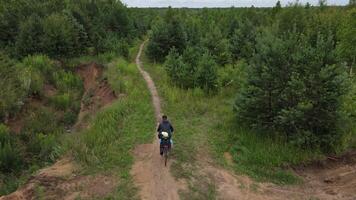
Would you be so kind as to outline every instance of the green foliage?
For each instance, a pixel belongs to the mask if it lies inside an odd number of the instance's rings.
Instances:
[[[10,136],[8,128],[3,124],[0,124],[0,143],[8,143],[6,142],[10,141]]]
[[[115,66],[114,64],[110,64],[105,74],[108,80],[108,82],[113,89],[116,95],[117,95],[128,92],[127,91],[127,84],[123,77],[122,78],[123,72],[119,69],[122,69],[129,64],[125,61],[126,60],[120,59],[118,60],[117,60]]]
[[[27,152],[33,155],[33,158],[42,161],[54,161],[58,157],[59,153],[56,135],[52,134],[51,134],[34,133],[31,137],[31,138],[27,147]]]
[[[337,47],[338,54],[341,59],[341,60],[346,62],[350,69],[350,73],[352,73],[352,69],[355,67],[356,63],[356,36],[355,38],[356,32],[356,8],[352,8],[348,13],[341,27],[338,31],[337,35],[339,40]]]
[[[22,157],[20,153],[19,149],[13,141],[10,136],[8,128],[4,125],[0,123],[0,172],[5,173],[13,172],[17,172],[21,167],[22,163]]]
[[[340,107],[340,97],[346,92],[344,68],[336,63],[332,40],[330,36],[319,35],[315,46],[310,45],[304,37],[294,33],[285,38],[277,37],[272,31],[266,31],[257,38],[256,54],[247,74],[247,84],[239,93],[235,106],[238,118],[242,121],[259,128],[267,127],[279,131],[288,135],[293,141],[299,145],[310,147],[321,146],[326,152],[336,148],[340,140],[340,135],[337,129],[338,111]]]
[[[208,53],[206,53],[202,55],[198,64],[197,77],[197,85],[201,88],[208,92],[210,92],[216,90],[218,85],[217,84],[217,77],[218,79],[217,72],[217,65],[215,62]]]
[[[22,73],[13,60],[12,60],[6,55],[0,52],[0,78],[1,76],[0,83],[1,87],[0,88],[0,121],[5,120],[5,121],[9,118],[11,114],[15,114],[18,110],[19,111],[23,103],[23,98],[25,97],[26,93],[24,89],[24,84],[22,78]]]
[[[230,46],[229,41],[225,38],[223,36],[220,29],[216,26],[214,26],[211,31],[207,32],[205,37],[202,42],[202,43],[209,51],[211,55],[214,59],[219,65],[223,65],[231,62],[230,60],[231,58],[231,54],[229,50]]]
[[[83,46],[80,42],[82,36],[85,41],[85,34],[83,28],[79,24],[75,23],[74,19],[66,15],[62,14],[55,14],[50,15],[43,20],[43,32],[44,32],[42,40],[44,50],[49,56],[54,57],[67,56],[71,57],[74,56],[79,55],[84,51]]]
[[[255,43],[256,31],[256,27],[248,20],[239,23],[238,28],[235,29],[230,39],[230,50],[232,54],[235,61],[241,59],[249,59],[253,56]]]
[[[129,46],[126,40],[122,39],[116,34],[109,34],[101,43],[103,44],[103,48],[102,51],[104,52],[109,51],[116,53],[116,55],[120,55],[127,58],[129,55]]]
[[[22,163],[22,158],[20,155],[18,148],[13,144],[9,142],[5,143],[1,143],[0,146],[0,171],[5,173],[14,172],[18,171],[21,167]]]
[[[62,130],[58,123],[57,117],[51,109],[43,107],[38,107],[40,108],[36,108],[25,118],[24,123],[23,133],[28,137],[32,134],[38,133],[51,134],[52,134]]]
[[[25,21],[21,24],[19,29],[20,29],[16,39],[16,45],[17,54],[20,56],[24,56],[34,54],[38,54],[42,52],[43,52],[41,39],[43,36],[43,28],[41,22],[41,18],[36,15],[32,15]]]
[[[186,88],[195,86],[195,82],[193,82],[195,77],[194,68],[192,70],[188,64],[184,63],[182,56],[180,56],[176,50],[177,49],[172,49],[168,56],[167,57],[165,64],[164,64],[168,74],[170,74],[172,81],[181,87],[186,87]]]
[[[121,41],[125,38],[130,39],[132,30],[132,23],[126,8],[120,1],[89,1],[85,0],[75,1],[61,1],[57,0],[45,1],[28,0],[30,1],[19,0],[21,1],[1,1],[0,29],[5,31],[0,32],[0,43],[1,47],[5,47],[9,54],[15,57],[23,57],[29,55],[41,53],[46,54],[54,58],[74,57],[86,53],[88,47],[93,47],[96,53],[107,50],[106,44],[109,44],[112,33]],[[120,53],[126,54],[126,44],[121,42]],[[113,49],[113,43],[109,48]]]
[[[175,48],[173,48],[167,57],[166,61],[164,64],[165,68],[171,79],[175,84],[183,88],[190,88],[199,87],[203,89],[207,92],[214,91],[217,87],[217,77],[218,79],[217,70],[217,65],[211,55],[205,52],[202,56],[199,51],[191,52],[197,49],[189,47],[184,51],[183,55],[179,55]]]
[[[72,101],[71,97],[69,93],[62,93],[64,94],[59,94],[52,97],[50,97],[50,101],[54,106],[56,109],[61,110],[67,110],[71,105]]]
[[[82,82],[79,76],[78,76],[71,72],[67,72],[63,70],[60,70],[53,73],[53,80],[55,87],[61,91],[65,92],[73,90],[77,90],[82,87]]]
[[[183,24],[182,26],[181,20],[173,16],[169,18],[164,20],[160,19],[153,25],[152,30],[150,37],[149,43],[147,45],[147,54],[151,60],[152,59],[162,62],[167,55],[169,54],[170,50],[174,47],[177,51],[181,53],[185,47],[187,38],[186,39],[186,34],[183,29]]]
[[[220,67],[218,70],[218,82],[219,87],[226,87],[231,85],[232,86],[241,88],[240,87],[244,84],[246,77],[246,70],[248,66],[243,60],[235,65],[227,65],[224,67]]]
[[[54,65],[50,59],[46,56],[40,55],[36,55],[34,56],[29,56],[24,59],[20,65],[21,68],[23,72],[23,77],[24,87],[27,91],[27,93],[31,95],[32,94],[42,96],[43,94],[43,87],[45,83],[53,79]]]

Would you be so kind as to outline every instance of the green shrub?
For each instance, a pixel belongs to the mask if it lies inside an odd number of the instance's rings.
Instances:
[[[18,171],[22,166],[22,158],[19,151],[17,146],[10,143],[11,142],[7,142],[5,143],[1,143],[0,146],[0,171],[5,173],[14,172]]]
[[[122,60],[120,60],[115,65],[113,64],[109,65],[107,70],[105,73],[106,78],[107,76],[108,82],[115,92],[116,94],[125,93],[126,91],[127,86],[126,86],[123,73],[123,72],[119,69],[124,68],[128,65],[126,61]]]
[[[1,84],[0,91],[0,122],[4,119],[9,117],[9,115],[14,114],[19,111],[23,103],[23,100],[26,94],[26,91],[24,81],[24,77],[23,73],[20,68],[16,65],[14,60],[10,59],[7,55],[0,52],[0,86]]]
[[[227,65],[218,69],[218,82],[220,87],[231,86],[240,88],[245,82],[246,80],[246,74],[247,64],[243,61],[241,61],[234,65]]]
[[[174,47],[170,52],[165,61],[164,66],[172,81],[174,83],[178,86],[184,88],[193,88],[198,87],[203,89],[207,92],[215,91],[218,87],[218,68],[216,63],[212,57],[208,53],[200,54],[200,52],[193,54],[196,58],[190,57],[192,56],[189,52],[196,48],[188,48],[183,55],[184,56],[180,55]]]
[[[195,84],[194,80],[195,76],[196,75],[192,69],[191,65],[188,64],[183,61],[183,56],[179,55],[175,48],[173,48],[170,52],[166,59],[166,61],[164,64],[166,70],[170,76],[172,82],[179,86],[183,88],[194,88]]]
[[[62,93],[64,94],[59,94],[55,96],[51,97],[50,98],[50,102],[53,104],[56,109],[63,110],[68,110],[66,109],[70,108],[72,101],[71,97],[69,93]]]
[[[77,119],[77,114],[71,110],[69,110],[65,112],[63,116],[63,123],[66,125],[71,125],[75,123]]]
[[[208,92],[214,91],[218,89],[218,85],[217,81],[218,77],[217,70],[218,68],[216,63],[215,62],[208,53],[204,53],[200,60],[198,64],[197,79],[197,85],[201,88]]]
[[[30,113],[29,116],[26,117],[24,121],[24,127],[23,129],[25,134],[28,135],[36,133],[43,133],[48,134],[57,132],[62,130],[62,127],[58,124],[58,120],[56,114],[51,110],[47,108],[42,107],[38,108],[37,108]]]
[[[122,38],[121,38],[116,34],[109,34],[102,42],[104,47],[103,52],[113,52],[117,55],[120,55],[126,58],[128,58],[129,54],[129,46],[126,40]]]
[[[9,133],[9,129],[4,124],[0,124],[0,143],[3,144],[4,144],[10,141],[11,138]]]
[[[53,78],[53,74],[56,70],[53,63],[47,56],[41,55],[32,55],[34,56],[29,56],[23,59],[23,61],[18,65],[21,67],[23,75],[22,77],[25,84],[24,88],[26,89],[28,94],[33,94],[41,96],[43,95],[43,87],[46,82],[50,82]]]
[[[54,161],[56,157],[57,158],[59,153],[58,148],[59,148],[57,143],[55,134],[48,134],[36,133],[34,134],[33,134],[28,145],[27,149],[34,157],[35,158],[41,161]]]
[[[44,55],[32,55],[34,56],[29,56],[25,58],[22,62],[23,66],[28,68],[32,70],[30,71],[36,71],[46,78],[46,80],[51,80],[52,78],[53,72],[55,71],[55,67],[53,62],[52,62],[48,56]]]
[[[56,72],[55,72],[53,76],[54,81],[53,81],[56,88],[63,92],[71,90],[77,89],[77,90],[82,87],[82,82],[79,76],[78,76],[71,72],[65,72],[64,70],[60,70]]]
[[[41,18],[36,15],[33,15],[27,19],[23,22],[22,23],[19,28],[19,34],[17,35],[16,42],[16,50],[18,55],[21,56],[25,56],[35,54],[42,53],[42,49],[41,38],[43,35],[43,28],[41,22]]]
[[[42,24],[44,33],[42,39],[42,43],[43,51],[47,53],[51,57],[57,57],[55,58],[64,57],[70,57],[77,56],[84,52],[86,44],[86,33],[82,25],[76,22],[76,21],[72,16],[64,14],[58,13],[54,13],[44,18]]]
[[[160,62],[164,61],[164,59],[169,53],[173,47],[177,49],[177,51],[181,53],[184,49],[187,41],[187,37],[183,27],[182,20],[177,17],[171,17],[170,19],[164,20],[159,20],[153,25],[151,34],[150,35],[150,39],[147,45],[147,54],[149,58]]]

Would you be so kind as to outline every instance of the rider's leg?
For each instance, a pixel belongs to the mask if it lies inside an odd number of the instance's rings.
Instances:
[[[163,153],[163,146],[161,142],[160,144],[160,154],[162,157]]]

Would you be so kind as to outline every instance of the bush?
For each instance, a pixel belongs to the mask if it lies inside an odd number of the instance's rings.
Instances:
[[[53,73],[55,70],[53,62],[46,56],[42,55],[35,55],[33,56],[29,56],[24,59],[20,65],[23,71],[24,76],[24,82],[26,83],[25,87],[27,91],[27,94],[33,94],[41,96],[43,95],[43,87],[45,83],[51,81],[53,78]]]
[[[66,125],[71,125],[75,123],[77,119],[77,113],[72,111],[73,110],[69,110],[65,112],[63,116],[63,123]]]
[[[30,115],[25,118],[24,122],[24,126],[23,130],[26,135],[30,135],[36,133],[40,133],[51,134],[62,130],[62,127],[59,126],[56,114],[51,110],[47,108],[41,107],[39,108],[34,109],[36,110],[31,111]]]
[[[127,88],[126,83],[124,79],[124,75],[122,71],[119,69],[124,68],[127,66],[127,62],[124,60],[120,60],[117,65],[110,64],[108,67],[107,71],[105,73],[106,78],[107,76],[108,82],[113,89],[116,95],[120,94],[121,93],[125,93],[127,92],[126,89]]]
[[[51,97],[50,98],[50,102],[53,104],[56,109],[63,110],[68,110],[66,109],[70,108],[72,101],[71,97],[69,93],[62,93],[64,94],[59,94],[55,96]]]
[[[0,124],[0,143],[3,144],[4,144],[10,141],[11,138],[9,132],[8,128],[3,124]]]
[[[66,92],[67,92],[74,89],[78,89],[82,87],[82,82],[79,76],[78,76],[71,72],[65,72],[64,70],[60,70],[56,72],[55,72],[53,76],[54,82],[53,80],[55,87],[61,91]]]
[[[34,134],[33,134],[28,145],[28,146],[27,150],[37,159],[41,161],[54,161],[56,157],[57,158],[59,154],[58,147],[56,140],[56,136],[53,134],[48,134],[36,133]]]
[[[14,64],[16,63],[6,55],[0,52],[0,85],[1,85],[0,90],[0,121],[8,119],[10,114],[16,114],[17,111],[19,111],[23,103],[22,102],[26,94],[26,91],[24,85],[23,76],[21,71],[19,67]]]
[[[243,84],[244,80],[246,77],[245,72],[246,68],[246,64],[243,62],[241,62],[237,64],[239,65],[227,65],[218,69],[218,83],[219,87],[234,86],[238,86]]]
[[[17,54],[20,56],[25,56],[35,54],[42,53],[42,49],[41,40],[43,36],[43,28],[41,23],[41,19],[36,15],[34,15],[30,17],[20,25],[20,29],[16,39],[16,46]]]
[[[205,90],[206,92],[210,92],[214,91],[218,89],[217,79],[218,79],[217,69],[218,69],[216,62],[211,58],[210,54],[206,53],[200,58],[199,64],[198,62],[197,81],[197,85],[201,88]]]
[[[164,64],[166,70],[171,78],[172,82],[173,82],[177,85],[183,88],[193,88],[195,85],[194,81],[195,75],[190,65],[186,64],[183,60],[182,56],[179,55],[177,51],[173,48],[167,57],[167,58]]]
[[[19,148],[15,145],[10,136],[8,128],[4,125],[0,123],[0,171],[4,173],[15,172],[19,170],[22,166],[22,157],[20,154]]]
[[[218,87],[218,81],[217,83],[218,76],[217,65],[212,57],[209,53],[205,53],[201,56],[200,52],[193,54],[193,57],[189,52],[196,48],[189,48],[181,55],[173,48],[170,52],[165,61],[164,66],[173,83],[180,87],[185,88],[193,88],[198,87],[203,89],[207,92],[215,91]]]
[[[102,52],[113,52],[117,55],[120,55],[126,58],[128,58],[129,54],[129,45],[126,40],[119,37],[118,35],[114,34],[110,34],[102,41],[103,47]]]
[[[72,16],[58,13],[54,13],[43,19],[43,32],[44,32],[42,40],[43,51],[47,53],[51,57],[59,58],[62,57],[73,57],[79,55],[85,51],[86,41],[86,34],[84,29]]]
[[[53,76],[53,72],[55,71],[55,67],[53,62],[52,62],[48,56],[44,55],[32,55],[34,56],[29,56],[24,59],[23,58],[22,65],[25,67],[30,69],[34,71],[38,71],[42,76],[46,77],[47,80],[51,80]]]
[[[6,173],[15,172],[22,168],[22,158],[19,151],[17,146],[8,142],[4,143],[1,143],[0,146],[0,171]]]
[[[186,45],[187,38],[182,25],[181,20],[175,17],[171,17],[173,19],[159,20],[153,25],[151,34],[150,35],[150,39],[147,45],[147,54],[149,58],[160,62],[164,61],[164,58],[168,55],[170,51],[173,47],[177,49],[177,51],[181,53],[184,49]]]

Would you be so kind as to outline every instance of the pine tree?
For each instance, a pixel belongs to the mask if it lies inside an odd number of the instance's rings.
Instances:
[[[338,116],[337,112],[340,106],[340,98],[346,91],[345,80],[345,75],[342,67],[337,64],[334,50],[332,36],[319,34],[315,47],[308,43],[308,39],[304,36],[294,32],[285,37],[278,37],[277,34],[271,31],[265,31],[257,38],[256,53],[248,70],[246,86],[239,93],[235,105],[239,120],[246,122],[252,126],[276,130],[287,135],[291,139],[298,144],[311,147],[320,145],[326,150],[336,146],[341,136],[337,134],[337,124]]]

